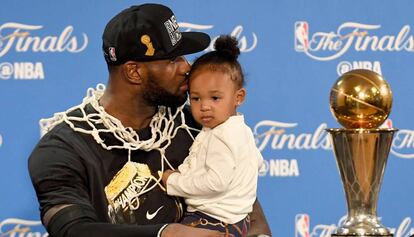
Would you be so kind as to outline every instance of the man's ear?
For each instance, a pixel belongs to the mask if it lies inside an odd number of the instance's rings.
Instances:
[[[142,80],[141,73],[140,75],[140,70],[142,65],[136,62],[131,61],[127,61],[123,66],[123,70],[125,78],[130,82],[134,84],[141,84]]]
[[[237,90],[236,93],[236,102],[237,106],[241,105],[244,101],[246,95],[246,91],[245,88],[241,88]]]

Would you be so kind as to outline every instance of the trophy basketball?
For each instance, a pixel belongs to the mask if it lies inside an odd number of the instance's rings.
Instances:
[[[335,83],[330,93],[330,108],[333,115],[344,128],[327,129],[331,136],[335,155],[346,197],[348,212],[346,219],[336,230],[332,236],[341,237],[345,236],[366,237],[386,237],[393,236],[388,229],[381,224],[377,214],[377,204],[381,183],[392,142],[393,136],[397,129],[389,128],[379,128],[387,118],[390,112],[392,104],[392,93],[388,84],[379,74],[368,70],[359,69],[350,71],[342,75]]]

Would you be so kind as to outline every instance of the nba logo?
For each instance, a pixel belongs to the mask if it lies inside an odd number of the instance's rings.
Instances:
[[[109,56],[111,61],[117,61],[115,50],[115,48],[113,47],[109,47],[108,52],[109,52]]]
[[[392,129],[393,127],[393,123],[391,119],[388,119],[384,121],[384,123],[379,127],[381,128]]]
[[[309,49],[309,43],[308,39],[309,33],[309,27],[307,22],[305,21],[297,21],[299,22],[295,22],[295,50],[298,52],[302,52]]]
[[[310,223],[309,216],[306,214],[299,214],[295,216],[295,237],[310,237],[309,229],[310,227]]]

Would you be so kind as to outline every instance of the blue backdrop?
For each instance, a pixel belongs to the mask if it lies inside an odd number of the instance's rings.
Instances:
[[[382,223],[394,231],[396,237],[405,237],[414,232],[413,218],[414,212],[412,171],[414,167],[414,104],[414,46],[413,19],[414,1],[408,0],[385,1],[375,0],[356,1],[326,0],[228,1],[212,0],[206,1],[183,0],[179,1],[157,1],[172,7],[183,31],[202,30],[214,38],[221,34],[231,34],[239,39],[242,52],[240,59],[247,77],[247,99],[240,111],[245,114],[248,123],[256,133],[258,144],[266,161],[259,180],[259,197],[274,235],[280,237],[328,237],[346,213],[345,197],[330,142],[323,128],[339,126],[329,111],[329,93],[333,84],[341,74],[351,69],[366,68],[381,73],[393,89],[394,101],[389,123],[399,130],[394,139],[384,177],[378,205],[378,214],[382,219]],[[40,224],[37,200],[27,172],[27,158],[40,136],[39,120],[80,103],[88,87],[94,87],[99,83],[106,83],[107,73],[101,50],[101,35],[108,20],[121,10],[140,1],[66,0],[40,0],[3,1],[0,5],[0,170],[0,236],[47,236]],[[188,57],[192,61],[196,54]]]

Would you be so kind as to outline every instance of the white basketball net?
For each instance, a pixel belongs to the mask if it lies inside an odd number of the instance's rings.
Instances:
[[[170,108],[163,106],[158,106],[158,112],[155,114],[150,122],[151,137],[147,140],[141,140],[135,130],[129,127],[124,127],[118,119],[106,113],[104,109],[98,102],[105,90],[105,85],[99,83],[95,88],[88,88],[87,93],[81,104],[73,107],[63,112],[55,113],[52,118],[44,119],[40,119],[40,124],[42,136],[58,124],[65,121],[74,131],[92,135],[96,142],[102,146],[105,150],[118,149],[124,149],[128,150],[128,162],[131,162],[131,151],[138,150],[150,151],[153,150],[158,150],[161,158],[161,173],[165,168],[165,162],[170,169],[174,169],[165,156],[165,151],[171,143],[171,139],[174,138],[180,128],[185,129],[194,140],[190,130],[199,130],[189,127],[185,122],[185,116],[183,110],[184,105],[180,107],[173,113]],[[100,136],[106,133],[112,133],[115,138],[120,142],[120,145],[115,145],[105,144],[104,139]],[[141,195],[153,189],[156,185],[160,183],[161,177],[159,177],[154,185],[147,187],[138,194]],[[69,113],[78,109],[82,113],[82,117],[70,116]],[[88,113],[84,110],[87,104],[90,104],[96,112]],[[79,127],[78,122],[85,122],[90,126],[90,130]],[[181,124],[175,126],[175,119],[181,116]],[[97,128],[96,125],[99,125],[104,128]]]

